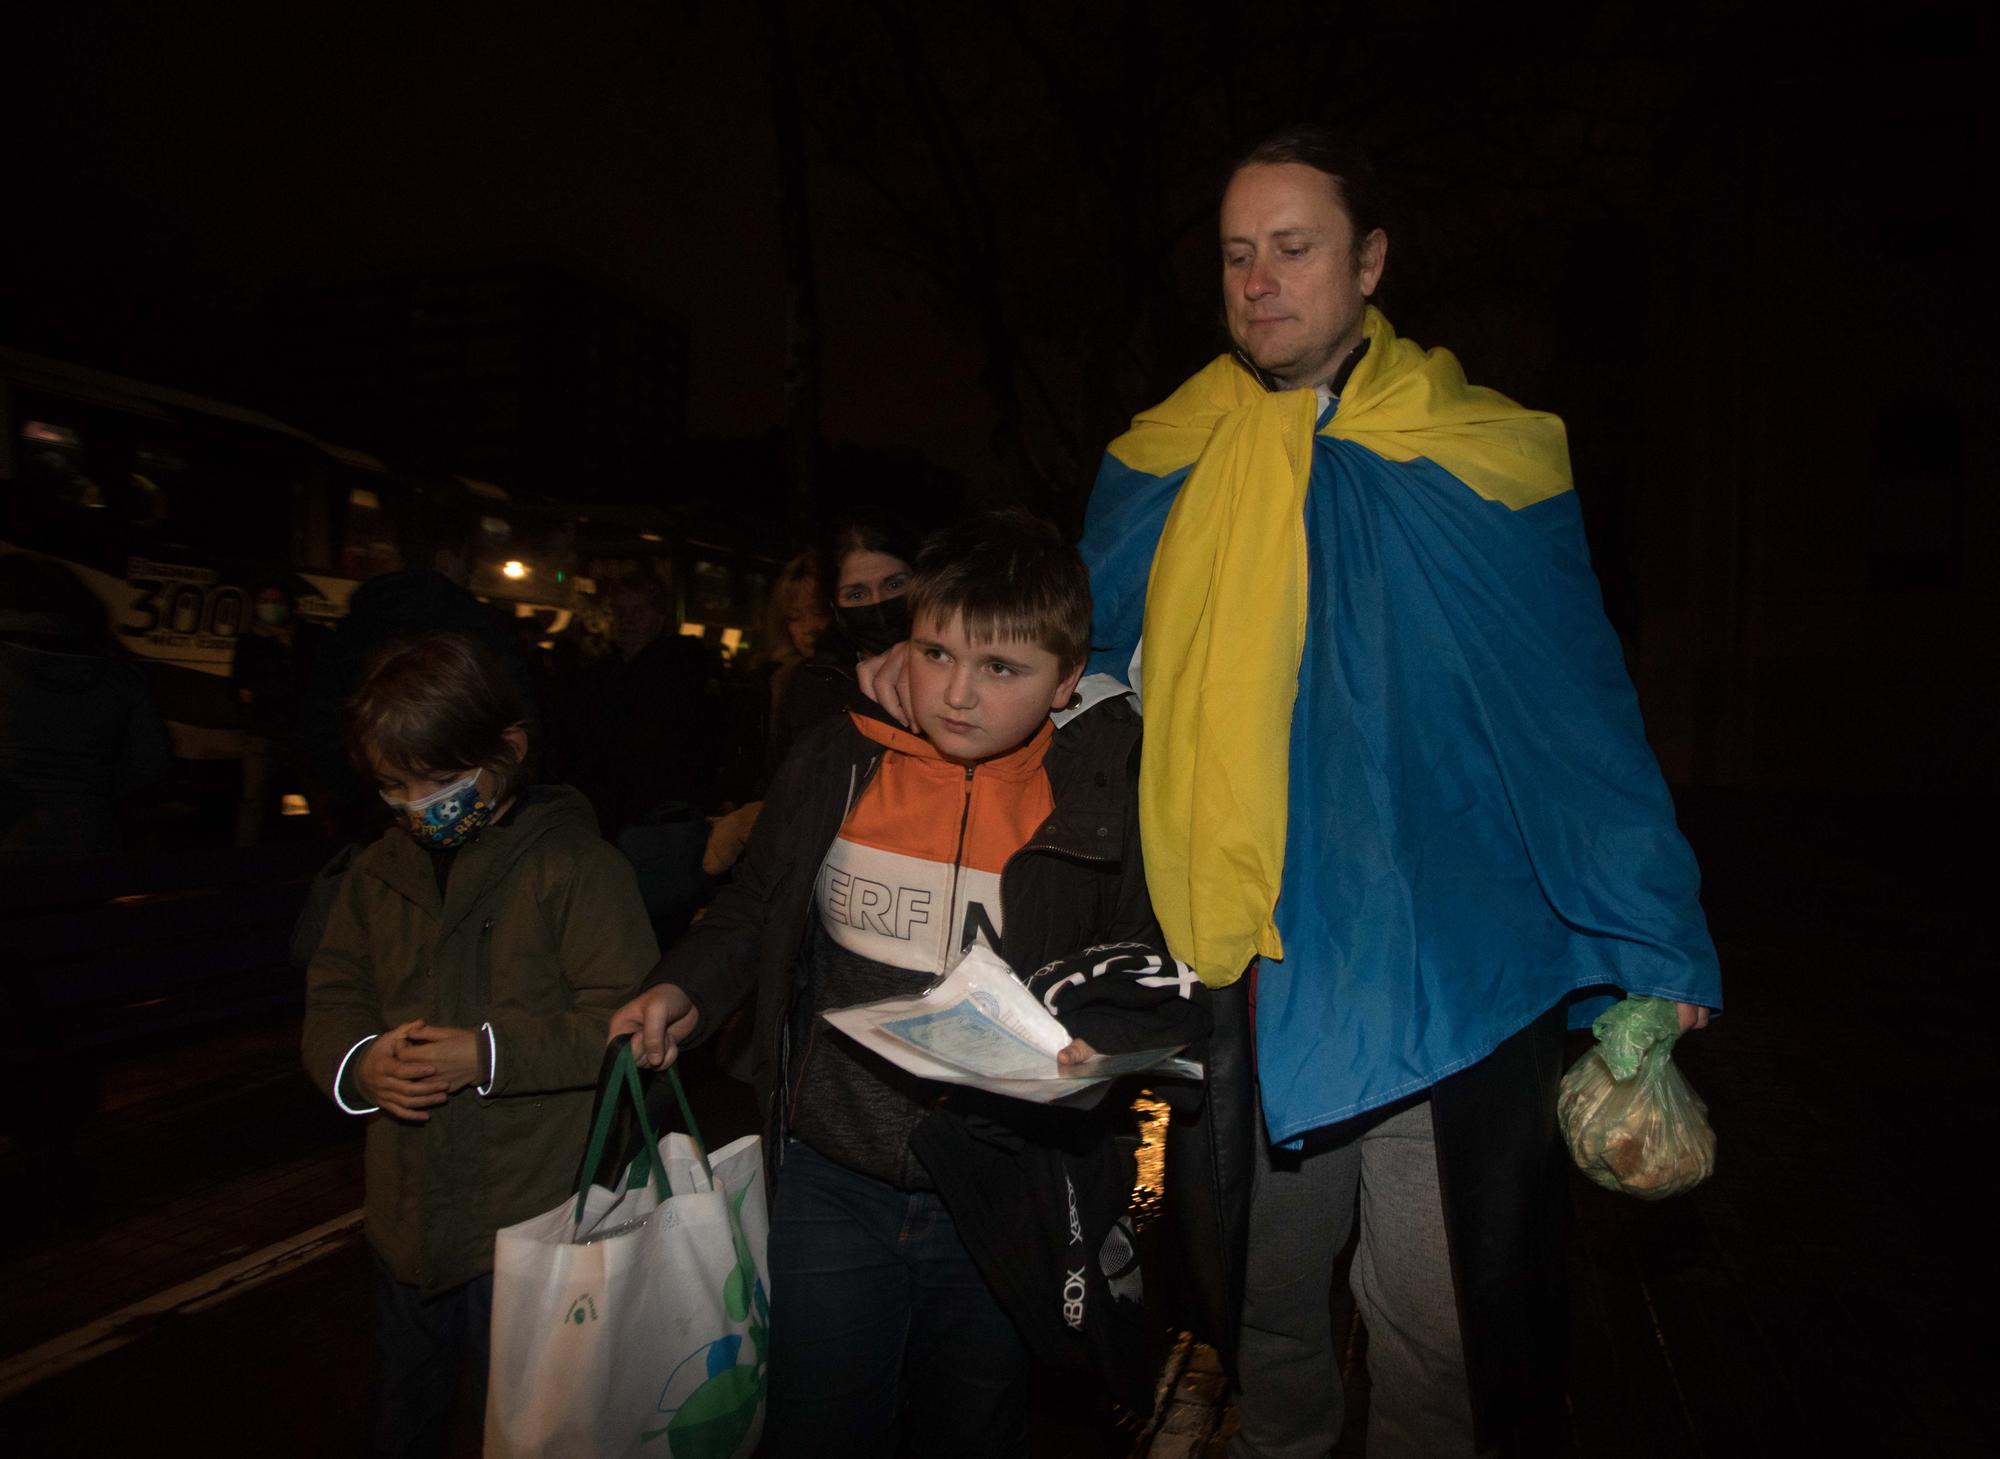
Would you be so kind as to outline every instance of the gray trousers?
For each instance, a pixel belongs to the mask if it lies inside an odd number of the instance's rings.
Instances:
[[[1239,1369],[1238,1431],[1229,1446],[1230,1459],[1324,1459],[1339,1438],[1345,1417],[1343,1391],[1329,1309],[1333,1269],[1359,1218],[1361,1232],[1349,1282],[1368,1335],[1367,1363],[1371,1386],[1367,1446],[1370,1459],[1474,1455],[1473,1421],[1441,1200],[1430,1104],[1426,1097],[1371,1121],[1365,1116],[1341,1142],[1298,1153],[1270,1150],[1259,1107]]]

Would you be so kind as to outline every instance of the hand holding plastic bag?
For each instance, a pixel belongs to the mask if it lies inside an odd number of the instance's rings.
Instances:
[[[1579,1168],[1597,1185],[1651,1200],[1683,1193],[1707,1178],[1714,1166],[1716,1139],[1705,1106],[1669,1058],[1680,1031],[1675,1003],[1655,998],[1627,998],[1605,1012],[1592,1024],[1596,1045],[1563,1077],[1557,1111],[1563,1135]]]

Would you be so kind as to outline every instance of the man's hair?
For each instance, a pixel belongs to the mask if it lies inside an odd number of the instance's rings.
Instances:
[[[645,567],[635,567],[621,574],[611,585],[607,597],[620,594],[639,598],[671,622],[675,615],[675,602],[673,593],[657,572]]]
[[[1230,170],[1230,180],[1247,166],[1301,164],[1326,174],[1335,183],[1336,196],[1352,222],[1357,253],[1360,241],[1376,228],[1383,227],[1379,180],[1372,160],[1358,144],[1322,124],[1306,123],[1289,127],[1265,138],[1235,163]]]
[[[1087,658],[1092,607],[1088,571],[1079,555],[1053,524],[1022,509],[982,511],[931,536],[920,554],[908,594],[912,620],[928,614],[943,623],[959,617],[969,638],[1034,643],[1054,653],[1066,671]]]
[[[342,718],[343,737],[350,757],[366,779],[375,775],[369,752],[393,768],[423,774],[477,767],[492,771],[498,782],[496,801],[516,793],[530,778],[527,764],[516,759],[504,736],[508,729],[523,725],[526,715],[517,689],[496,658],[468,637],[453,633],[435,633],[416,640],[393,643],[372,658],[360,684],[345,703]]]

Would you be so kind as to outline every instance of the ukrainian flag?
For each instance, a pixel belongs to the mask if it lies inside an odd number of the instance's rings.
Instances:
[[[1150,887],[1171,947],[1214,985],[1229,982],[1258,954],[1258,1058],[1269,1133],[1280,1141],[1396,1100],[1476,1061],[1551,1006],[1571,998],[1571,1024],[1585,1025],[1617,990],[1720,1007],[1719,969],[1698,900],[1698,874],[1651,751],[1587,553],[1560,421],[1469,385],[1448,351],[1418,349],[1369,309],[1366,352],[1334,405],[1320,412],[1312,391],[1266,392],[1230,357],[1215,361],[1110,446],[1092,497],[1083,546],[1096,601],[1091,669],[1127,678],[1136,650],[1147,726],[1140,803]]]

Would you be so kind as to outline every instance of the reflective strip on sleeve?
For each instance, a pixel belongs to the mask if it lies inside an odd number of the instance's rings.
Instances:
[[[488,1075],[487,1082],[478,1088],[477,1093],[483,1097],[490,1094],[497,1079],[497,1043],[492,1024],[488,1022],[481,1025],[481,1029],[486,1038],[488,1059]]]
[[[380,1035],[370,1035],[359,1041],[346,1052],[336,1071],[333,1087],[335,1102],[341,1110],[352,1115],[364,1115],[377,1112],[379,1106],[356,1108],[346,1102],[341,1093],[346,1068],[360,1050]]]

